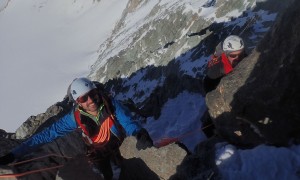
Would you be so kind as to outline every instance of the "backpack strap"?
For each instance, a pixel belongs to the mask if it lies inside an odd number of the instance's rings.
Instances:
[[[81,122],[80,112],[77,108],[74,112],[74,116],[76,121],[78,125],[83,131],[85,135],[89,135],[89,134],[85,127]]]
[[[112,100],[107,96],[102,96],[102,100],[105,106],[106,108],[107,106],[107,110],[110,115],[113,122],[117,129],[121,135],[120,140],[124,139],[125,133],[123,128],[120,124],[116,119],[115,112],[114,114],[115,110],[112,104]]]

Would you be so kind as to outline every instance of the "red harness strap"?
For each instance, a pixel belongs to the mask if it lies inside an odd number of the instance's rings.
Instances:
[[[79,110],[75,110],[74,113],[75,119],[77,123],[86,135],[90,135],[89,134],[84,125],[81,123],[80,112]]]

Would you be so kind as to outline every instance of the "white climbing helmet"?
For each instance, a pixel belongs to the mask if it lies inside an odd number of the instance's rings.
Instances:
[[[244,49],[244,44],[243,39],[238,36],[234,35],[231,35],[229,36],[224,40],[222,45],[224,53],[225,52],[229,52],[238,51]]]
[[[74,79],[70,86],[70,93],[73,99],[73,100],[77,100],[77,98],[96,88],[95,84],[93,82],[86,78],[78,78]]]

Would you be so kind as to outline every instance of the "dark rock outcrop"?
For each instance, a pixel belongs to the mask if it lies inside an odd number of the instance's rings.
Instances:
[[[68,161],[58,172],[55,179],[58,180],[81,180],[85,179],[92,180],[102,180],[104,179],[101,175],[94,172],[93,171],[91,165],[88,161],[87,157],[85,156],[79,155]]]
[[[215,144],[221,142],[222,142],[222,140],[216,137],[212,137],[206,141],[202,142],[196,146],[195,151],[190,155],[186,156],[182,163],[177,167],[177,169],[176,174],[172,175],[169,180],[198,179],[211,179],[209,180],[217,179],[221,179],[215,161]]]

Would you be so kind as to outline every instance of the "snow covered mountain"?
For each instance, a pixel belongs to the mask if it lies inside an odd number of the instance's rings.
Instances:
[[[199,120],[206,111],[206,107],[202,87],[202,81],[207,61],[218,43],[227,36],[231,34],[240,35],[245,41],[248,53],[252,51],[263,36],[269,29],[281,8],[283,9],[288,3],[272,2],[263,2],[250,0],[238,1],[216,1],[196,0],[176,1],[172,0],[156,1],[137,1],[130,1],[122,14],[122,18],[115,27],[111,35],[99,48],[100,55],[96,63],[92,66],[92,70],[89,76],[94,79],[106,84],[108,90],[120,100],[131,100],[140,108],[142,113],[148,118],[150,132],[157,140],[161,137],[174,137],[174,127],[178,127],[177,136],[200,128],[202,124]],[[194,132],[192,137],[181,139],[192,150],[196,144],[203,139],[202,131]],[[164,123],[164,131],[155,126],[156,122]],[[189,124],[181,123],[186,121],[186,117],[189,117]]]

